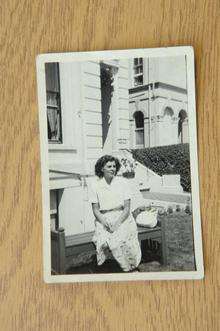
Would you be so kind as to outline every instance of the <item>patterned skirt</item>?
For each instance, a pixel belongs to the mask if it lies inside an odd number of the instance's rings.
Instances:
[[[120,225],[120,226],[116,231],[112,233],[108,232],[102,224],[96,220],[95,223],[95,233],[92,241],[96,244],[97,258],[97,264],[99,265],[103,264],[106,259],[113,258],[118,262],[121,268],[125,271],[129,271],[135,269],[139,264],[141,260],[141,251],[139,243],[138,238],[137,226],[135,221],[131,215]],[[106,213],[106,217],[111,224],[119,218],[121,211],[111,211]]]

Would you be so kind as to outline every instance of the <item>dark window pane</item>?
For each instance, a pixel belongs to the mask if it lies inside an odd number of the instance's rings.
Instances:
[[[134,69],[134,74],[138,74],[139,73],[139,69],[140,68],[136,67]]]
[[[50,190],[50,215],[51,229],[54,230],[58,228],[59,226],[59,211],[58,213],[59,207],[59,198],[60,190]]]
[[[137,111],[135,114],[135,125],[137,129],[143,128],[144,126],[144,117],[142,112],[141,111]]]
[[[140,130],[136,130],[136,145],[144,145],[144,132],[143,128],[142,130],[138,129]]]
[[[56,210],[57,212],[57,206],[58,208],[57,203],[57,191],[55,190],[50,190],[50,210]]]
[[[58,104],[59,98],[59,97],[58,93],[50,92],[47,91],[47,106],[56,107],[58,108],[59,106],[59,102]]]
[[[143,75],[135,77],[134,78],[134,85],[136,86],[143,85]]]
[[[143,64],[143,58],[134,58],[134,66],[141,65]]]
[[[48,127],[48,138],[52,141],[59,141],[61,135],[60,128],[60,115],[58,111],[58,109],[48,107],[47,109]]]
[[[46,90],[48,91],[59,92],[59,67],[58,63],[47,63],[45,64],[46,78]]]
[[[143,67],[141,66],[137,66],[139,67],[135,67],[134,70],[134,74],[137,75],[135,74],[139,74],[143,73]]]

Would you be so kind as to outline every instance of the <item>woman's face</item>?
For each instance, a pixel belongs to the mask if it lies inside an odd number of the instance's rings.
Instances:
[[[108,161],[104,166],[102,169],[104,178],[108,179],[112,179],[115,176],[116,172],[116,165],[115,161]]]

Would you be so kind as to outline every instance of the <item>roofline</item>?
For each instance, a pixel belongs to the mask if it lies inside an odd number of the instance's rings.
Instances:
[[[157,82],[153,84],[154,83],[152,83],[135,87],[129,89],[129,94],[131,94],[142,91],[148,91],[150,86],[152,89],[153,85],[155,89],[160,88],[175,91],[179,93],[186,94],[187,94],[187,89],[186,89],[173,85],[161,82]]]

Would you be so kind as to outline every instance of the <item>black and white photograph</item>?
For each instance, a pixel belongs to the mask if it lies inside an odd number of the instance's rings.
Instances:
[[[113,51],[46,54],[39,55],[37,59],[39,114],[41,146],[41,161],[43,212],[44,278],[46,282],[64,282],[173,279],[197,279],[203,277],[203,267],[199,191],[195,97],[194,58],[192,47],[182,47]]]

